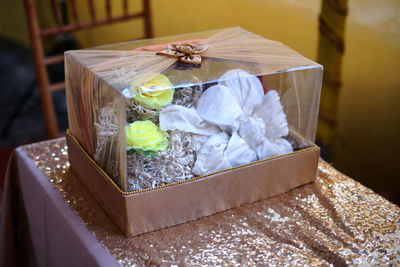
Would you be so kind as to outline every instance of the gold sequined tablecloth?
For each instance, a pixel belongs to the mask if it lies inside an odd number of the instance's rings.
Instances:
[[[122,266],[138,265],[252,265],[366,265],[400,264],[400,211],[398,207],[352,179],[342,174],[321,160],[319,164],[319,173],[316,182],[302,186],[284,194],[211,216],[192,222],[130,238],[125,238],[110,219],[82,185],[69,167],[67,149],[64,138],[24,146],[23,149],[45,175],[63,197],[65,201],[97,239]]]

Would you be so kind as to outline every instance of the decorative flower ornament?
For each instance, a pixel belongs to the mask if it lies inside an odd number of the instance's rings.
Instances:
[[[174,93],[174,88],[166,89],[173,86],[169,79],[165,75],[159,74],[157,76],[143,85],[136,88],[135,89],[137,92],[139,89],[139,93],[138,93],[131,98],[136,102],[142,105],[146,108],[153,109],[160,109],[168,104],[172,101]]]
[[[168,48],[157,53],[157,55],[162,55],[164,56],[178,58],[178,60],[184,63],[195,64],[201,64],[202,60],[201,54],[207,50],[209,46],[210,45],[204,44],[171,44],[173,45],[168,45]]]
[[[147,155],[143,152],[156,152],[161,151],[166,149],[168,145],[167,133],[163,131],[150,120],[144,121],[136,121],[126,126],[126,139],[127,149],[134,149],[140,154]]]

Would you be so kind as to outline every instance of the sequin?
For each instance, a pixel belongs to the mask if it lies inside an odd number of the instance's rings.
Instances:
[[[299,187],[279,196],[249,204],[195,221],[130,238],[124,236],[94,200],[73,172],[69,169],[68,156],[64,138],[24,146],[23,148],[64,199],[66,204],[76,213],[89,230],[117,261],[121,266],[140,265],[224,265],[230,266],[253,265],[379,265],[400,264],[400,208],[350,178],[342,174],[321,160],[318,167],[319,173],[316,182]]]

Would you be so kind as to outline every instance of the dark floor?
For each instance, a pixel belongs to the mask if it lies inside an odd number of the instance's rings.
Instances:
[[[2,85],[0,101],[0,189],[3,185],[3,179],[7,164],[8,158],[11,153],[12,149],[22,144],[34,142],[46,139],[43,120],[41,111],[33,66],[29,50],[17,44],[0,39],[0,84]],[[64,92],[58,92],[53,94],[53,98],[58,119],[60,131],[64,131],[67,127],[67,111]],[[50,78],[53,82],[64,80],[64,74],[63,63],[49,70]],[[400,192],[395,190],[388,189],[387,191],[378,193],[400,206]],[[324,152],[324,147],[321,151]]]

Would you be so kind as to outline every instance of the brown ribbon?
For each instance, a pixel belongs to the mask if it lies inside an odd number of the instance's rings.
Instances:
[[[168,45],[167,49],[161,51],[156,53],[156,55],[161,55],[169,57],[178,58],[178,60],[184,63],[195,64],[201,64],[202,60],[201,54],[207,50],[209,46],[208,44],[170,44],[172,45]]]

